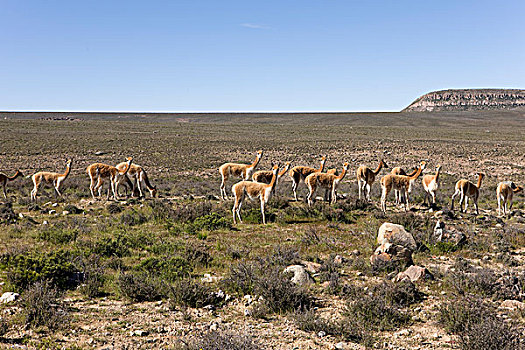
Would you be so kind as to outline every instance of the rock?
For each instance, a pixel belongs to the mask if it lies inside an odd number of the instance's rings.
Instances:
[[[208,273],[203,275],[205,276],[201,278],[201,282],[206,283],[210,283],[215,282],[213,281],[217,279],[215,276],[215,278],[210,275],[212,274],[208,274]]]
[[[211,324],[209,328],[211,332],[212,331],[217,331],[218,328],[218,324],[214,322],[214,323]]]
[[[324,331],[319,331],[318,333],[318,337],[322,337],[321,338],[326,336],[326,332]]]
[[[394,245],[390,243],[384,243],[378,247],[370,259],[372,265],[378,264],[390,261],[403,264],[403,265],[408,266],[413,264],[412,257],[412,251],[404,246],[398,245]]]
[[[50,210],[49,213],[49,215],[53,215],[56,214],[56,210],[52,209],[54,210]]]
[[[292,282],[300,286],[312,283],[313,279],[305,269],[303,266],[299,265],[292,265],[287,267],[284,271],[284,273],[293,273],[294,275],[291,279]]]
[[[501,303],[500,307],[509,309],[514,310],[518,309],[519,310],[524,310],[525,308],[525,303],[515,300],[505,300]]]
[[[48,221],[46,220],[45,219],[42,223],[42,225],[48,225]]]
[[[383,223],[379,229],[377,238],[377,242],[381,245],[385,243],[389,243],[402,246],[413,251],[415,251],[417,247],[415,240],[411,234],[407,232],[403,226],[391,223]]]
[[[136,330],[134,331],[133,331],[131,335],[134,336],[145,336],[149,335],[149,332],[148,331],[140,330]]]
[[[402,330],[395,333],[394,332],[394,336],[398,338],[401,337],[405,337],[410,335],[411,333],[412,332],[408,329],[404,329]]]
[[[358,250],[356,249],[354,250],[350,253],[354,256],[360,256],[361,252]]]
[[[54,203],[50,206],[55,207],[59,206],[58,205],[58,203]]]
[[[438,220],[434,228],[434,235],[438,241],[442,242],[443,233],[444,235],[445,225],[443,221]]]
[[[340,255],[336,255],[333,260],[333,263],[337,265],[341,265],[343,264],[345,259]]]
[[[70,214],[70,212],[66,210],[64,210],[63,212],[62,210],[62,215],[65,216]]]
[[[431,273],[425,268],[420,266],[414,265],[412,265],[407,269],[403,272],[398,273],[398,274],[393,280],[393,282],[398,282],[402,281],[406,279],[410,280],[411,282],[415,282],[424,279],[433,279],[433,277]]]
[[[251,316],[252,314],[252,313],[250,309],[245,309],[244,312],[244,316]]]
[[[99,151],[96,151],[94,154],[98,156],[103,155],[104,155],[108,152]]]
[[[19,296],[19,294],[18,293],[10,292],[4,292],[0,298],[0,302],[5,303],[9,303],[15,301]]]
[[[302,260],[301,263],[305,268],[307,272],[314,274],[319,272],[321,268],[321,264],[313,262]]]
[[[24,217],[25,216],[21,213],[18,214],[19,218],[23,219]]]

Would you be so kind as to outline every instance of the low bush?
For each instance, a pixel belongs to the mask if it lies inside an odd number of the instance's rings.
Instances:
[[[23,294],[20,301],[22,308],[22,313],[25,324],[31,327],[36,327],[45,326],[52,330],[63,328],[67,325],[68,317],[65,307],[60,300],[60,292],[48,281],[40,281],[30,286]]]
[[[166,295],[166,285],[159,279],[150,275],[150,274],[143,272],[130,272],[128,273],[123,273],[119,274],[117,282],[121,294],[132,301],[137,302],[152,301],[159,300]]]
[[[53,244],[65,244],[76,241],[79,232],[75,229],[66,229],[58,227],[52,226],[54,227],[47,227],[38,232],[38,239],[46,241]]]
[[[128,209],[121,214],[120,219],[121,224],[129,226],[135,226],[140,225],[148,221],[148,218],[142,213],[134,209]]]
[[[177,255],[173,256],[155,257],[150,257],[143,260],[133,268],[136,270],[154,274],[167,281],[174,281],[190,274],[192,270],[192,266],[190,265],[189,261],[182,257]]]
[[[349,304],[348,311],[348,317],[354,319],[359,324],[363,325],[366,329],[383,331],[396,329],[408,323],[410,317],[395,306],[387,302],[386,300],[369,295],[364,295]]]
[[[203,230],[214,231],[220,229],[231,229],[232,225],[229,220],[222,216],[216,213],[212,213],[196,218],[192,223],[188,224],[186,230],[191,233],[195,233]]]
[[[92,249],[92,253],[105,257],[113,257],[113,256],[121,258],[130,254],[130,243],[128,238],[124,234],[118,233],[111,237],[103,237],[96,241]]]
[[[245,334],[241,335],[237,333],[215,332],[210,331],[197,335],[186,344],[181,347],[181,350],[200,350],[204,349],[209,350],[222,350],[226,349],[231,350],[258,350],[266,348],[254,341],[250,336]]]
[[[218,306],[222,305],[225,301],[225,295],[221,292],[215,292],[209,287],[201,283],[191,279],[183,279],[176,282],[170,288],[169,297],[170,295],[170,305],[173,310],[177,306],[183,306],[197,308],[209,305]]]
[[[328,335],[339,336],[343,337],[345,340],[355,342],[360,342],[364,339],[363,329],[359,325],[355,324],[349,319],[342,319],[339,321],[333,321],[324,319],[318,315],[314,310],[305,310],[307,311],[293,313],[291,317],[298,329],[308,332],[318,333],[323,332]]]
[[[16,213],[14,212],[12,208],[12,204],[8,202],[9,203],[4,203],[0,204],[0,224],[5,223],[10,224],[15,222],[17,217]]]
[[[76,282],[74,275],[76,271],[71,261],[70,253],[61,250],[47,253],[43,252],[31,252],[24,254],[18,254],[14,255],[6,254],[0,258],[0,267],[5,270],[8,283],[17,289],[25,289],[31,284],[38,281],[49,280],[52,286],[62,289],[67,289],[75,286]]]

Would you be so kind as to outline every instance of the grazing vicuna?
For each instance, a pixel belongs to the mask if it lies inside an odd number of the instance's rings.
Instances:
[[[236,224],[236,214],[241,224],[242,222],[240,211],[241,207],[246,195],[252,200],[256,200],[258,198],[260,201],[260,205],[263,222],[263,224],[266,224],[265,213],[265,205],[270,198],[274,190],[277,179],[277,177],[279,166],[274,164],[272,172],[272,179],[270,184],[248,181],[242,181],[237,183],[232,186],[232,192],[234,196],[234,205],[232,211],[234,224]]]
[[[339,183],[345,176],[347,172],[349,165],[348,161],[343,165],[343,169],[340,175],[331,174],[323,173],[312,173],[304,180],[309,190],[307,198],[308,204],[310,207],[313,203],[312,197],[313,197],[318,186],[324,188],[330,192],[330,203],[332,204],[336,203],[337,196],[336,195],[336,189]],[[325,199],[327,197],[325,193]]]
[[[497,187],[496,194],[497,194],[498,210],[498,214],[501,215],[501,211],[502,203],[503,201],[503,214],[507,216],[508,210],[512,210],[513,200],[513,195],[523,190],[523,187],[517,186],[511,182],[500,182]]]
[[[253,163],[249,164],[226,163],[221,165],[219,168],[219,172],[221,176],[221,183],[220,187],[221,197],[223,200],[228,199],[226,191],[226,182],[230,176],[241,178],[243,180],[249,180],[260,161],[263,155],[263,150],[258,150],[256,156],[256,158]]]
[[[140,165],[136,164],[131,164],[127,173],[120,181],[119,179],[119,186],[124,180],[132,188],[131,192],[133,196],[138,188],[140,198],[144,197],[142,190],[142,185],[144,184],[150,193],[152,198],[156,197],[157,193],[157,188],[151,184],[148,177],[146,172]],[[120,172],[125,171],[127,166],[127,162],[120,162],[116,167]],[[130,176],[133,180],[128,180]],[[118,188],[117,193],[118,195]]]
[[[292,180],[292,188],[294,195],[295,200],[298,201],[297,194],[297,188],[301,181],[305,181],[306,177],[313,173],[321,173],[324,169],[326,161],[326,156],[323,156],[321,159],[320,169],[304,166],[295,166],[290,170],[289,175]]]
[[[405,211],[408,211],[409,203],[409,194],[412,188],[412,183],[419,177],[421,173],[426,167],[426,162],[422,161],[420,165],[415,174],[411,176],[401,175],[397,175],[389,174],[382,177],[380,182],[382,190],[381,201],[381,207],[384,213],[386,213],[386,200],[389,194],[392,189],[399,191],[401,195],[404,195],[405,201]]]
[[[359,200],[363,196],[361,195],[362,191],[365,192],[365,198],[370,202],[370,196],[371,186],[374,182],[376,177],[379,173],[383,167],[388,168],[388,165],[381,159],[377,168],[373,170],[365,166],[360,166],[357,170],[356,174],[358,182],[359,196]]]
[[[113,166],[101,163],[94,163],[87,167],[86,171],[90,178],[90,191],[92,196],[95,201],[96,200],[95,193],[97,190],[99,198],[101,196],[101,192],[104,179],[108,179],[110,183],[110,187],[108,190],[108,194],[107,198],[109,201],[110,195],[110,189],[112,191],[114,199],[118,201],[118,196],[116,192],[118,184],[122,177],[126,175],[130,168],[133,158],[128,156],[126,164],[126,168],[122,171]]]
[[[464,202],[464,211],[467,212],[469,198],[472,198],[476,210],[476,214],[479,215],[478,203],[479,194],[479,190],[481,186],[483,179],[485,175],[482,173],[477,173],[478,177],[478,181],[476,185],[466,179],[462,179],[457,182],[455,186],[455,192],[452,196],[451,210],[454,211],[454,201],[457,196],[460,195],[460,211],[463,212],[462,207]]]
[[[15,174],[13,176],[9,176],[3,173],[0,173],[0,182],[2,185],[3,186],[3,190],[4,198],[7,199],[6,188],[7,183],[8,181],[12,181],[16,179],[18,177],[24,176],[22,172],[19,170],[17,170]]]
[[[436,204],[436,192],[439,187],[439,177],[442,166],[438,165],[436,168],[436,172],[434,175],[430,174],[424,175],[422,179],[422,184],[425,191],[425,202],[428,200],[429,207]],[[430,201],[432,198],[432,204]]]
[[[31,192],[31,200],[36,201],[38,189],[42,182],[47,183],[52,183],[55,191],[58,196],[61,196],[59,189],[63,181],[67,178],[70,173],[72,161],[73,160],[69,159],[66,164],[66,169],[64,173],[47,172],[43,171],[36,173],[31,176],[34,186]]]

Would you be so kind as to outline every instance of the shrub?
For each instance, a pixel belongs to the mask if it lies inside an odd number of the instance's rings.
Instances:
[[[220,229],[232,229],[232,224],[227,219],[214,212],[213,213],[202,216],[195,219],[192,225],[196,231],[204,230],[213,231]]]
[[[178,281],[172,286],[170,288],[170,304],[172,309],[174,309],[176,305],[191,307],[196,308],[203,307],[208,305],[219,306],[225,302],[225,295],[222,291],[214,292],[208,286],[191,279],[183,279]]]
[[[203,266],[208,267],[213,258],[209,253],[205,245],[201,244],[193,243],[190,242],[186,245],[183,256],[192,266]]]
[[[6,270],[8,283],[15,287],[24,289],[34,282],[45,280],[49,280],[52,285],[60,289],[66,289],[74,286],[75,282],[73,278],[75,271],[70,259],[69,253],[60,250],[48,253],[42,253],[32,252],[27,254],[7,255],[2,256],[1,261],[2,268]]]
[[[166,294],[165,291],[166,287],[164,283],[158,279],[144,272],[132,272],[119,274],[117,282],[120,292],[127,298],[135,302],[139,302],[160,300]]]
[[[365,295],[350,304],[348,310],[349,314],[348,318],[353,318],[358,324],[362,324],[365,328],[375,330],[392,330],[406,324],[410,319],[408,315],[400,311],[396,306],[392,305],[385,300],[374,296]]]
[[[296,312],[292,314],[292,318],[297,328],[304,331],[318,333],[322,331],[328,335],[341,336],[346,340],[356,342],[360,342],[364,336],[362,328],[359,324],[354,324],[351,320],[345,319],[338,321],[332,321],[324,319],[317,315],[314,310],[307,310],[303,312]]]
[[[0,204],[0,224],[2,223],[6,223],[10,224],[15,222],[17,217],[15,213],[12,208],[12,204],[8,202],[9,203],[4,203]]]
[[[424,294],[420,292],[412,282],[408,281],[403,281],[398,283],[394,283],[386,281],[373,287],[371,291],[374,296],[378,298],[384,299],[388,304],[400,307],[408,306],[414,303],[421,302],[424,298]]]
[[[314,299],[305,288],[297,286],[293,283],[282,273],[280,268],[267,268],[265,273],[258,277],[256,281],[255,292],[264,298],[264,302],[272,312],[278,313],[301,310],[308,310],[314,305]]]
[[[100,256],[92,255],[88,257],[79,259],[82,260],[76,264],[82,266],[81,270],[83,271],[83,278],[82,283],[79,289],[83,294],[91,298],[97,297],[103,295],[102,289],[105,281],[104,268],[100,263]]]
[[[64,206],[64,210],[70,212],[72,214],[80,214],[84,211],[83,210],[71,204],[66,204],[68,205]]]
[[[148,221],[148,218],[142,213],[134,209],[129,209],[122,213],[120,217],[120,222],[124,225],[131,226],[135,226],[140,225]]]
[[[111,256],[121,257],[129,255],[129,251],[130,245],[128,238],[119,232],[116,236],[110,237],[104,237],[99,239],[94,245],[91,251],[95,254],[106,257],[113,257]]]
[[[183,277],[191,273],[192,269],[189,261],[180,256],[167,256],[165,257],[150,257],[141,261],[135,268],[137,270],[150,273],[153,273],[160,276],[165,280],[172,281]]]
[[[52,330],[64,327],[67,323],[67,313],[64,307],[59,300],[60,294],[57,289],[55,289],[49,281],[40,281],[30,286],[24,293],[21,298],[22,313],[24,318],[25,323],[29,326],[34,327],[45,326]]]
[[[108,212],[108,213],[113,214],[117,214],[122,212],[123,210],[122,206],[116,203],[111,203],[107,205],[106,208]]]
[[[230,270],[228,275],[222,282],[228,290],[245,295],[248,294],[253,294],[257,278],[258,267],[251,263],[244,261],[242,261],[237,264],[230,266]]]
[[[499,286],[497,282],[497,277],[491,269],[481,269],[474,272],[467,272],[467,273],[459,271],[452,273],[445,278],[445,282],[452,287],[457,294],[462,295],[470,293],[482,296],[491,297],[497,293],[499,289]]]
[[[232,350],[256,350],[263,349],[263,346],[253,341],[249,335],[240,335],[236,333],[212,332],[201,333],[187,343],[181,347],[184,350],[200,350],[204,349],[209,350],[221,350],[225,349]]]
[[[38,233],[38,239],[46,241],[55,244],[64,244],[76,241],[78,234],[78,230],[74,229],[65,229],[57,227],[47,227]]]
[[[519,338],[519,331],[498,317],[494,309],[480,299],[470,298],[461,298],[441,306],[440,311],[440,321],[448,331],[453,333],[458,334],[461,349],[470,350],[495,349],[521,349],[520,345],[523,345]]]

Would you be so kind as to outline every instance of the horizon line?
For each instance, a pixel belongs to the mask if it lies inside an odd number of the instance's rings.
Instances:
[[[138,113],[136,114],[145,113],[157,113],[174,114],[178,113],[182,114],[195,113],[253,113],[310,113],[398,113],[402,111],[388,110],[367,110],[355,111],[335,110],[331,111],[323,110],[270,110],[242,110],[238,111],[234,110],[219,110],[215,111],[201,110],[169,111],[145,111],[123,110],[0,110],[0,113],[50,113],[54,112],[59,113]]]

